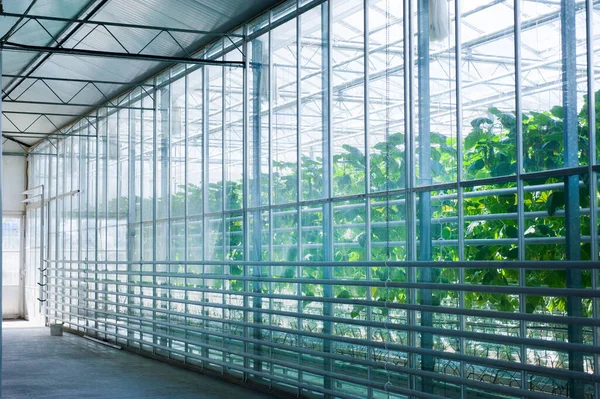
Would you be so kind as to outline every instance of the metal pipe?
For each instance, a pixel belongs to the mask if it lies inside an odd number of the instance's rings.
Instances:
[[[26,75],[12,74],[2,74],[2,77],[12,78],[16,79],[21,78],[25,80],[28,79],[43,81],[52,81],[67,82],[80,83],[99,84],[103,84],[125,86],[141,87],[143,86],[152,87],[153,84],[122,81],[100,80],[96,80],[73,78],[66,78],[51,76],[33,76],[25,74]],[[27,112],[19,111],[2,111],[6,113],[10,113],[27,114]],[[50,115],[75,116],[78,115],[44,113]]]
[[[285,266],[290,265],[312,267],[322,266],[327,267],[355,267],[359,266],[368,267],[384,267],[382,266],[415,268],[422,267],[444,268],[493,269],[515,269],[522,268],[527,270],[544,269],[556,269],[560,270],[571,267],[585,269],[600,269],[600,262],[583,260],[563,262],[559,261],[513,261],[509,260],[487,261],[393,261],[364,261],[356,262],[350,261],[342,262],[308,261],[289,262],[285,261],[265,261],[201,260],[182,262],[184,261],[157,261],[141,259],[132,263],[143,265],[156,263],[169,264],[207,265],[243,265],[258,266],[267,264],[273,266]],[[47,259],[46,262],[51,263],[55,262],[96,264],[98,263],[120,265],[127,264],[127,261],[95,260],[80,261],[76,260],[63,260]]]
[[[239,67],[243,67],[246,65],[242,62],[234,61],[228,61],[205,59],[200,59],[189,57],[166,56],[149,54],[123,53],[108,51],[102,51],[82,49],[29,45],[6,41],[3,45],[3,50],[8,51],[35,52],[35,53],[58,54],[97,57],[105,57],[113,59],[124,59],[146,61],[163,62],[179,64],[214,65],[218,66]]]

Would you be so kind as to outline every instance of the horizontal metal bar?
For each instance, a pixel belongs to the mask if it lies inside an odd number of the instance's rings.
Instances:
[[[398,267],[419,268],[423,267],[436,268],[499,269],[525,269],[530,270],[543,269],[554,269],[565,270],[570,268],[589,269],[600,269],[600,261],[577,261],[573,260],[563,261],[507,261],[503,260],[493,261],[349,261],[345,262],[323,261],[301,261],[297,262],[289,261],[246,261],[224,260],[220,261],[208,260],[173,261],[169,260],[147,261],[143,260],[129,261],[95,260],[64,260],[48,259],[47,262],[52,263],[85,264],[116,265],[151,265],[155,264],[166,265],[212,265],[221,266],[225,265],[272,266],[331,267],[349,266],[354,267],[360,266],[367,267]]]
[[[69,114],[61,113],[41,112],[19,111],[5,111],[7,110],[1,112],[4,114],[11,114],[28,115],[32,115],[37,116],[41,115],[48,116],[53,116],[72,117],[79,117],[82,115],[78,114]],[[94,117],[92,114],[90,117]]]
[[[78,79],[76,78],[67,78],[44,76],[32,76],[24,74],[23,75],[9,74],[2,74],[2,77],[8,77],[8,78],[37,80],[48,81],[72,82],[79,83],[85,83],[104,84],[124,86],[134,86],[132,87],[144,86],[153,87],[153,84],[145,83],[140,83],[119,81],[101,80]],[[16,113],[21,113],[19,112],[13,112]]]
[[[27,155],[28,156],[36,155],[37,156],[58,156],[58,154],[46,153],[28,152]]]
[[[368,287],[418,289],[427,289],[443,291],[470,292],[518,295],[519,294],[539,296],[552,296],[561,297],[576,296],[584,298],[600,298],[600,290],[586,289],[559,288],[517,286],[505,286],[476,284],[440,283],[428,283],[420,282],[416,283],[374,280],[343,280],[296,278],[284,278],[260,276],[219,275],[201,274],[195,275],[185,274],[179,277],[170,272],[169,278],[188,278],[216,280],[253,281],[286,284],[331,285],[337,286]],[[278,298],[286,299],[309,300],[314,297],[293,295],[279,295]],[[85,279],[80,281],[103,283],[102,280]],[[239,291],[224,291],[219,292],[232,294]],[[251,295],[255,293],[239,293],[239,295]],[[63,271],[78,272],[72,269]],[[97,273],[89,269],[88,273]],[[62,270],[57,267],[52,270]],[[108,272],[104,274],[114,274]]]
[[[12,137],[36,138],[40,136],[49,137],[47,136],[70,137],[91,137],[96,138],[96,135],[75,134],[63,133],[54,133],[32,132],[20,132],[6,131],[2,134],[8,134]]]
[[[76,189],[56,196],[46,199],[45,203],[46,202],[48,202],[62,198],[70,196],[72,196],[81,192],[79,189]]]
[[[41,105],[62,106],[79,107],[92,108],[97,107],[97,104],[66,103],[60,102],[41,101],[23,100],[16,100],[4,99],[2,103],[26,104],[33,105]],[[110,108],[119,109],[130,109],[139,110],[154,111],[154,108],[146,107],[138,107],[118,105],[111,105]],[[81,114],[82,117],[87,116],[92,114],[87,110]]]
[[[9,156],[22,157],[26,157],[30,154],[29,153],[23,152],[2,152],[2,156]]]
[[[583,175],[589,172],[588,166],[581,166],[579,167],[575,167],[556,169],[548,170],[544,171],[523,173],[520,176],[522,180],[536,179],[554,177],[563,177],[582,174]]]
[[[23,18],[29,20],[43,20],[61,22],[72,23],[84,25],[94,25],[120,27],[147,30],[156,30],[168,32],[174,32],[213,36],[232,37],[239,37],[243,38],[244,34],[226,33],[191,29],[185,28],[161,27],[139,24],[132,24],[104,21],[100,21],[88,19],[83,20],[81,19],[56,17],[40,15],[29,15],[14,13],[0,13],[0,16]]]
[[[241,61],[214,60],[208,59],[201,59],[186,57],[182,57],[142,54],[113,52],[82,49],[64,48],[44,46],[36,46],[10,42],[3,43],[3,51],[20,51],[40,53],[73,55],[97,57],[103,57],[115,59],[124,59],[145,61],[162,62],[177,64],[191,64],[217,66],[232,67],[245,67],[245,62]]]
[[[27,203],[31,202],[36,199],[42,197],[42,194],[38,194],[25,199],[26,200],[19,201],[22,203]]]
[[[26,195],[36,190],[41,189],[43,190],[44,186],[45,185],[39,185],[30,188],[22,192],[21,194]]]

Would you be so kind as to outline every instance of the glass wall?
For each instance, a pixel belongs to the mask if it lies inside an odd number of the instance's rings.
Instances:
[[[224,38],[205,48],[198,57],[244,62],[244,66],[175,66],[71,126],[69,138],[55,138],[37,148],[30,167],[30,186],[45,185],[49,192],[47,245],[48,285],[45,313],[75,330],[242,380],[307,397],[348,398],[511,398],[557,396],[592,399],[600,395],[598,297],[598,248],[600,92],[596,57],[600,55],[600,6],[597,1],[300,0],[288,1],[237,30],[247,38]],[[28,213],[28,267],[39,267],[39,213]]]

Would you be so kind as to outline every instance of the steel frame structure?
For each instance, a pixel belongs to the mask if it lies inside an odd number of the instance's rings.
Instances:
[[[185,48],[176,37],[177,34],[195,35],[199,40],[203,37],[225,37],[235,48],[237,39],[244,36],[234,33],[223,33],[190,29],[173,28],[99,21],[89,19],[107,2],[104,0],[91,10],[85,18],[80,18],[87,12],[83,10],[77,18],[63,18],[29,14],[37,0],[33,0],[23,14],[1,13],[6,17],[16,17],[17,21],[0,40],[4,51],[22,51],[31,52],[47,56],[35,66],[28,65],[20,74],[7,74],[2,76],[13,79],[3,94],[4,102],[38,105],[67,105],[87,108],[84,112],[73,115],[75,117],[85,117],[91,110],[111,101],[100,85],[118,85],[124,88],[133,87],[147,87],[153,85],[144,83],[123,82],[69,78],[32,76],[32,74],[48,55],[55,54],[100,57],[118,58],[179,64],[244,66],[244,62],[226,62],[210,59],[203,59],[193,56],[193,49]],[[119,47],[119,51],[99,51],[77,48],[88,35],[100,28],[108,33]],[[133,30],[157,32],[142,48],[132,51],[124,46],[113,28],[124,28]],[[37,46],[11,41],[12,37],[28,24],[36,24],[48,35],[49,46]],[[143,53],[145,49],[162,36],[168,36],[183,55],[179,56],[169,56]],[[19,98],[38,82],[46,86],[56,96],[56,101],[20,101]],[[83,83],[79,90],[68,99],[61,98],[48,83],[52,81]],[[87,87],[94,87],[104,99],[100,102],[91,104],[73,103],[73,99]],[[83,29],[88,26],[92,26],[85,36],[71,47],[65,47],[65,42],[78,30]],[[43,25],[43,21],[63,22],[67,25],[58,35],[54,35]],[[38,113],[54,125],[58,133],[62,134],[61,129],[66,126],[57,127],[48,117],[46,113]],[[12,99],[11,94],[22,85],[28,86]],[[27,129],[22,130],[17,127],[18,133],[26,133]],[[13,132],[6,132],[7,136]]]
[[[566,162],[558,170],[526,171],[523,156],[523,125],[516,124],[517,168],[513,175],[466,180],[463,164],[464,112],[492,101],[513,100],[517,121],[527,111],[522,104],[526,93],[560,86],[564,104],[578,103],[572,82],[586,80],[588,98],[593,98],[598,73],[594,68],[594,1],[560,0],[560,11],[522,22],[521,1],[514,2],[512,27],[463,43],[463,18],[507,1],[494,1],[461,14],[461,0],[455,1],[454,45],[437,53],[429,49],[427,12],[427,0],[404,2],[402,15],[421,15],[401,22],[401,65],[377,70],[372,64],[391,44],[374,47],[370,42],[370,0],[362,0],[362,42],[352,44],[362,53],[338,62],[333,57],[337,44],[333,31],[341,19],[334,9],[341,1],[290,1],[292,10],[277,20],[275,10],[269,13],[268,23],[253,33],[247,23],[242,40],[243,61],[220,60],[220,65],[187,63],[183,73],[155,76],[146,92],[138,85],[126,101],[107,102],[89,118],[61,131],[52,145],[40,144],[31,152],[35,170],[46,171],[50,195],[81,188],[79,197],[58,199],[48,210],[56,215],[56,225],[49,229],[49,317],[62,320],[73,329],[158,355],[228,372],[237,377],[302,394],[314,391],[326,397],[348,398],[399,395],[421,398],[439,398],[443,382],[455,397],[466,398],[474,391],[494,398],[494,392],[514,397],[549,398],[548,392],[530,389],[535,379],[548,378],[567,382],[569,396],[582,399],[593,388],[592,398],[600,395],[598,335],[598,230],[583,234],[576,228],[582,215],[598,225],[598,201],[590,201],[589,208],[578,207],[579,175],[588,174],[591,197],[598,194],[598,165],[596,136],[589,134],[589,163],[581,166],[573,148],[574,110],[565,121]],[[464,90],[478,82],[464,82],[470,75],[455,73],[453,90],[430,92],[429,60],[446,59],[459,66],[467,62],[466,49],[501,37],[514,37],[514,90],[478,102],[465,101]],[[377,116],[371,102],[379,80],[399,71],[404,84],[402,96],[403,117],[388,122],[384,129],[405,128],[406,188],[372,192],[370,177],[370,142],[383,127],[372,123]],[[333,192],[337,92],[359,85],[364,89],[357,128],[346,139],[362,138],[365,162],[364,191],[341,194]],[[567,221],[567,236],[534,238],[524,236],[528,220],[545,215],[527,210],[521,199],[515,212],[490,215],[465,215],[462,203],[467,198],[513,194],[522,199],[530,191],[565,189],[567,208],[555,214]],[[523,60],[523,32],[535,25],[561,20],[561,37],[567,61],[548,61],[554,69],[561,68],[563,80],[524,88],[525,74],[538,64]],[[455,119],[457,166],[454,181],[435,181],[419,159],[429,159],[430,121],[445,115]],[[364,209],[367,259],[335,261],[335,249],[358,245],[337,242],[333,214],[342,210]],[[466,350],[473,340],[513,346],[523,360],[533,348],[569,353],[569,367],[559,368],[478,356]],[[202,185],[200,212],[190,214],[190,177],[196,167],[206,184],[215,176],[224,184],[229,169],[238,167],[253,171],[242,175],[243,204],[241,208],[227,209],[229,199],[224,189],[211,201],[209,184]],[[296,200],[277,204],[272,188],[278,139],[291,137],[296,141],[284,149],[296,154]],[[296,58],[292,81],[277,87],[274,29],[294,21]],[[302,198],[301,156],[304,146],[314,142],[322,155],[322,197]],[[276,261],[274,236],[288,232],[276,225],[279,217],[294,214],[297,242],[285,245],[301,254],[309,248],[323,251],[318,262],[297,257],[290,261]],[[466,222],[496,219],[518,220],[518,237],[477,240],[465,238]],[[519,298],[519,311],[511,313],[465,307],[465,292],[505,293]],[[321,38],[311,38],[320,52],[313,70],[303,75],[303,15],[319,9]],[[433,283],[431,273],[438,267],[458,269],[458,307],[433,306],[431,291],[449,289],[447,284]],[[516,286],[467,284],[466,269],[517,269],[521,283]],[[518,261],[479,262],[468,259],[464,250],[472,245],[518,245]],[[527,313],[525,297],[537,295],[569,297],[569,309],[565,315]],[[525,249],[536,243],[564,244],[569,252],[567,262],[527,262]],[[569,277],[565,288],[527,286],[526,271],[536,269],[564,269]],[[586,70],[577,70],[574,40],[575,12],[585,10]],[[468,373],[472,364],[512,373],[506,386],[474,380]],[[243,259],[227,259],[230,220],[243,221]],[[517,334],[504,334],[471,330],[474,318],[510,320]],[[301,105],[319,102],[318,120],[321,136],[308,143]],[[406,220],[373,223],[372,209],[381,204],[406,207]],[[184,80],[183,132],[174,135],[173,83]],[[527,333],[536,324],[567,326],[568,340],[543,340]],[[370,260],[374,248],[395,245],[406,248],[406,261]],[[372,231],[379,228],[406,228],[406,241],[373,242]],[[376,300],[371,289],[403,288],[409,293],[407,303]],[[448,199],[457,200],[457,214],[443,219],[431,216],[432,203]],[[380,280],[372,274],[375,267],[406,268],[406,282]],[[456,240],[433,239],[432,225],[455,222],[460,230]],[[350,363],[364,367],[360,374],[344,373],[349,358],[337,351],[349,346],[365,348],[365,357],[354,357]],[[433,262],[432,247],[458,246],[458,262]],[[183,147],[183,191],[170,184],[176,159],[173,148]],[[368,287],[364,299],[335,296],[335,285]],[[336,270],[358,266],[365,267],[365,278],[351,281],[335,279]],[[359,59],[364,76],[334,84],[346,67]],[[433,337],[454,337],[459,351],[435,350]],[[428,106],[431,96],[447,94],[454,100],[435,113]],[[357,302],[368,309],[364,318],[349,318],[339,313]],[[184,194],[184,215],[172,215],[170,202],[173,194]],[[367,339],[337,334],[340,324],[364,330]],[[577,279],[582,269],[592,272],[592,289],[582,287]],[[291,127],[280,128],[276,119],[293,106]],[[591,260],[579,261],[577,251],[583,241],[591,246]],[[581,316],[581,298],[592,298],[593,317]],[[456,322],[456,329],[444,328],[434,322],[440,313]],[[321,226],[304,225],[305,216],[316,212],[323,216]],[[275,102],[280,87],[295,88],[286,103]],[[564,183],[527,185],[533,178],[563,178]],[[318,284],[323,288],[320,296],[305,296],[301,287]],[[458,373],[443,373],[434,362],[458,365]],[[323,278],[306,278],[305,271],[314,267],[323,268]],[[316,229],[322,236],[322,242],[305,242],[304,236]],[[227,153],[241,150],[242,162],[228,164]],[[201,92],[199,110],[190,105],[193,89]],[[583,351],[592,358],[593,372],[584,371]],[[291,265],[295,277],[281,277],[276,271]],[[393,363],[392,353],[406,353],[406,364]],[[589,125],[594,126],[595,104],[588,102]],[[306,301],[318,304],[321,312],[304,311]],[[386,114],[395,105],[387,96],[381,103]],[[276,339],[295,334],[295,347]],[[183,250],[181,259],[170,259],[178,244]],[[407,333],[405,343],[393,340],[397,332]],[[191,143],[199,124],[201,145]],[[375,312],[384,306],[389,316],[378,319]],[[277,291],[278,284],[290,284],[290,292]],[[582,340],[583,331],[591,331],[591,342]],[[298,328],[292,329],[281,320],[294,320]],[[227,140],[241,126],[241,138]],[[210,241],[213,235],[223,235],[222,243]],[[191,249],[201,251],[200,260],[191,256]],[[473,190],[508,183],[515,186]],[[497,75],[480,83],[493,85]],[[109,201],[114,201],[116,211],[109,213]],[[308,345],[319,340],[320,351]],[[242,290],[231,288],[241,280]],[[310,331],[311,322],[322,328]],[[181,237],[174,232],[183,224]]]

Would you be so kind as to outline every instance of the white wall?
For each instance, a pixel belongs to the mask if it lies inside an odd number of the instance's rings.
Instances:
[[[22,194],[26,187],[25,183],[26,175],[25,170],[26,158],[21,156],[2,156],[3,170],[3,177],[1,190],[2,194],[2,203],[3,207],[2,212],[3,216],[16,215],[21,215],[25,209],[21,201],[25,198]],[[22,279],[21,284],[8,286],[3,281],[2,294],[2,318],[10,318],[22,316]],[[23,148],[16,144],[8,141],[3,144],[2,152],[23,152]],[[22,253],[19,266],[13,265],[11,266],[22,268]],[[3,267],[7,268],[9,265],[4,264]]]
[[[25,169],[26,161],[25,157],[11,156],[3,156],[3,177],[2,188],[3,214],[14,213],[20,213],[24,212],[24,206],[21,202],[25,197],[21,194],[25,189]],[[14,143],[7,141],[3,146],[3,152],[24,152],[21,147]]]

